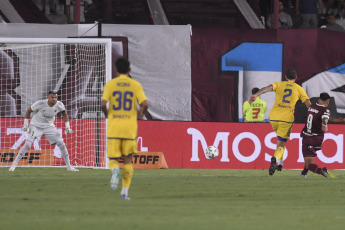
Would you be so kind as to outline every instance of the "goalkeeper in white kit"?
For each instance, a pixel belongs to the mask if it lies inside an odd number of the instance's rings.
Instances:
[[[29,150],[32,144],[36,138],[39,138],[44,135],[51,145],[56,145],[60,148],[62,156],[64,159],[68,171],[79,171],[79,170],[71,166],[67,149],[60,134],[54,124],[56,114],[61,112],[66,126],[65,134],[69,134],[74,133],[70,127],[68,116],[63,103],[57,100],[57,92],[53,91],[49,91],[48,95],[48,99],[36,101],[31,107],[27,109],[25,116],[24,123],[23,127],[21,129],[28,132],[25,144],[23,145],[9,170],[10,171],[14,171],[18,163],[25,154],[27,150]],[[35,113],[31,120],[30,126],[29,123],[30,115],[33,111]]]

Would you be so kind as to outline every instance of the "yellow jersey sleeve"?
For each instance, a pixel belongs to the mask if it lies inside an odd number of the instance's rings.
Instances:
[[[107,101],[109,101],[111,96],[111,94],[109,88],[109,84],[110,86],[109,82],[105,84],[104,90],[102,98],[102,100]]]
[[[146,100],[146,96],[142,87],[140,83],[138,84],[137,99],[137,100],[139,104],[139,105],[144,101]]]
[[[300,96],[300,99],[303,103],[307,100],[309,100],[309,98],[307,94],[304,89],[300,86],[298,84]]]

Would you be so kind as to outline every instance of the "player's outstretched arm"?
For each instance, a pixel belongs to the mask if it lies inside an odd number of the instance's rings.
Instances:
[[[148,103],[146,99],[145,101],[143,101],[140,105],[139,114],[142,118],[144,116],[148,108]]]
[[[329,117],[329,119],[324,118],[322,122],[322,129],[324,132],[328,131],[328,125],[327,127],[328,120],[333,123],[345,123],[345,118],[337,118]]]
[[[23,131],[28,131],[29,123],[30,116],[32,111],[31,107],[29,108],[28,108],[25,114],[24,123],[22,128],[20,129]]]
[[[108,112],[107,105],[107,101],[103,100],[101,102],[101,108],[104,114],[106,119],[108,118]]]
[[[329,119],[327,118],[323,118],[322,121],[322,131],[327,132],[328,131],[328,127],[327,124]]]
[[[309,99],[307,99],[304,103],[308,109],[311,105],[311,103]]]
[[[329,120],[330,122],[335,123],[345,123],[345,118],[336,118],[330,117]]]
[[[258,92],[254,94],[249,97],[248,101],[250,104],[255,101],[257,97],[267,92],[273,91],[273,85],[268,85],[268,86],[261,88]]]
[[[68,115],[66,111],[63,111],[62,114],[65,124],[66,129],[65,130],[65,134],[69,134],[73,133],[73,131],[70,126]]]

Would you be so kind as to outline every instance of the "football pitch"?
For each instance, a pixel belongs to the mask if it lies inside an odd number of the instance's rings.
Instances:
[[[343,229],[345,221],[345,171],[333,171],[336,175],[336,179],[330,179],[311,173],[305,179],[300,177],[300,171],[292,170],[284,170],[269,177],[267,170],[206,170],[188,169],[135,170],[131,188],[129,192],[131,201],[120,200],[120,190],[112,191],[109,186],[110,171],[105,170],[82,169],[78,172],[68,172],[63,168],[17,168],[15,172],[8,172],[8,168],[0,168],[0,229],[36,229],[60,230],[73,229],[91,230],[100,229],[144,229],[153,230],[186,229],[190,230],[213,229]]]

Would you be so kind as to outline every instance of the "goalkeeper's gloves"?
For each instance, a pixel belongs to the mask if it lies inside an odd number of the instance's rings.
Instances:
[[[65,130],[65,134],[69,134],[73,133],[73,131],[70,127],[70,124],[68,120],[67,122],[65,122],[66,129]]]
[[[25,117],[23,127],[22,126],[21,130],[27,132],[29,129],[29,119],[26,119]]]

